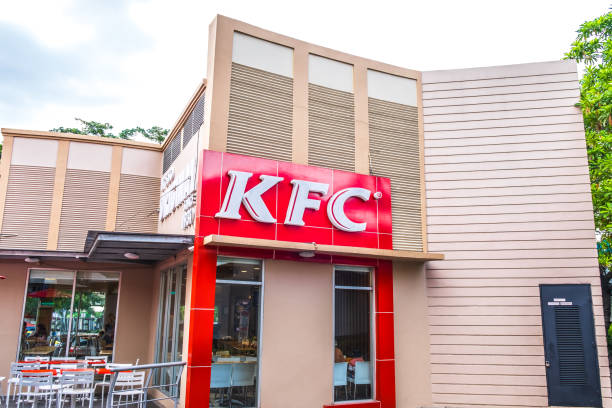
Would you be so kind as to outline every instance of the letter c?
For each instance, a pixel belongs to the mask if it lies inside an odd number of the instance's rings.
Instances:
[[[332,195],[327,206],[327,214],[330,221],[335,227],[341,230],[349,232],[360,232],[366,229],[366,223],[355,223],[347,217],[344,210],[345,202],[350,198],[355,197],[360,198],[363,202],[368,201],[371,193],[368,189],[353,187],[341,190]]]

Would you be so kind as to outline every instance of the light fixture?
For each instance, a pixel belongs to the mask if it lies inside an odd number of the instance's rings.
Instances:
[[[7,277],[2,275],[0,275],[0,280],[4,280],[8,278]]]
[[[124,257],[131,260],[136,260],[140,259],[140,255],[139,255],[135,253],[130,252],[126,252],[125,254],[124,252]]]
[[[26,257],[24,261],[28,263],[36,263],[40,262],[40,259],[35,257]]]
[[[305,258],[311,258],[315,256],[315,255],[314,251],[301,251],[300,253],[299,251],[299,256]]]
[[[239,272],[243,273],[247,273],[247,270],[242,270]]]

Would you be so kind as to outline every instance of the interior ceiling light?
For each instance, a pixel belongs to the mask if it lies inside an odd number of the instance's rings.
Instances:
[[[2,275],[0,275],[0,280],[4,280],[8,278],[7,277]]]
[[[40,262],[40,259],[35,257],[26,257],[25,260],[25,262],[30,263],[36,263]]]
[[[126,252],[125,254],[124,252],[124,257],[131,260],[136,260],[140,259],[140,255],[139,255],[135,253],[130,252]]]
[[[315,255],[314,251],[301,251],[303,252],[299,252],[299,256],[305,258],[311,258],[315,256]]]
[[[239,272],[243,273],[247,273],[247,270],[242,270]]]

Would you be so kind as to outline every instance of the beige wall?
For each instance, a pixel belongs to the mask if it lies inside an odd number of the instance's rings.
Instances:
[[[123,271],[121,275],[120,290],[117,318],[115,353],[114,361],[122,363],[134,363],[136,359],[140,359],[140,363],[149,363],[150,349],[149,339],[155,335],[155,326],[151,324],[151,311],[156,308],[156,296],[158,289],[153,284],[153,268]]]
[[[575,104],[579,98],[579,86],[575,63],[568,61],[423,73],[423,96],[425,131],[425,162],[429,250],[445,253],[445,261],[429,262],[427,274],[431,347],[433,403],[441,405],[484,405],[547,406],[547,393],[540,302],[538,285],[549,283],[587,283],[592,287],[596,332],[604,407],[612,405],[604,323],[582,116]]]
[[[260,393],[262,407],[279,407],[306,408],[319,407],[333,400],[333,341],[332,266],[328,264],[266,260],[264,264],[263,329],[261,344],[261,370]]]
[[[6,280],[0,280],[0,310],[2,310],[2,319],[0,319],[0,376],[8,377],[10,367],[10,363],[15,361],[18,348],[20,331],[22,326],[21,319],[23,307],[25,289],[27,282],[27,266],[23,263],[16,263],[5,261],[0,261],[0,275],[6,276]],[[2,388],[2,394],[3,396],[6,388]],[[6,386],[4,381],[1,386]]]
[[[393,267],[394,322],[395,328],[395,364],[396,398],[397,408],[411,408],[431,405],[431,377],[430,354],[425,271],[424,263],[394,262]]]

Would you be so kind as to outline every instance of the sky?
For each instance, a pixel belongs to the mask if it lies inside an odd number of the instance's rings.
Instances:
[[[256,1],[212,0],[189,1],[185,0],[92,0],[18,1],[0,0],[0,127],[39,130],[77,126],[74,117],[111,123],[117,133],[123,128],[160,126],[171,128],[206,73],[208,26],[217,14],[228,16],[266,29],[319,45],[391,64],[422,71],[523,63],[561,59],[574,39],[579,25],[606,12],[611,5],[611,0],[548,0],[478,1],[474,0],[330,1],[311,0],[296,2],[285,0]]]

